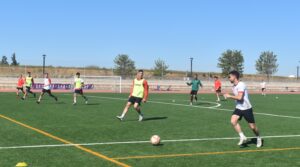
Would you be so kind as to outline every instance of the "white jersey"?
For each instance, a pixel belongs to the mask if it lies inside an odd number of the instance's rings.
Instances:
[[[266,87],[266,82],[263,82],[260,84],[262,89],[265,89]]]
[[[246,86],[245,83],[241,82],[238,83],[238,84],[233,87],[233,93],[236,97],[241,91],[243,94],[243,99],[241,100],[236,100],[236,108],[240,110],[247,110],[252,108],[252,106],[250,102],[249,97],[248,91]]]
[[[51,88],[51,79],[49,78],[44,78],[44,85],[43,89],[48,90],[52,89]]]

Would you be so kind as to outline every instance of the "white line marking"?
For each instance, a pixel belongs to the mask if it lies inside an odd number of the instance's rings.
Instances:
[[[134,144],[141,144],[150,143],[150,141],[126,141],[124,142],[110,142],[92,143],[72,144],[65,144],[45,145],[41,145],[21,146],[14,146],[4,147],[0,147],[0,150],[16,149],[20,149],[39,148],[46,148],[63,147],[82,146],[88,146],[107,145],[115,145]],[[162,143],[185,142],[189,142],[206,141],[211,141],[230,140],[236,140],[240,138],[238,137],[225,137],[223,138],[208,138],[190,139],[164,140],[162,140]],[[300,137],[300,135],[281,135],[277,136],[266,136],[262,137],[263,139],[280,138],[295,138]]]
[[[224,109],[213,107],[196,106],[187,105],[183,104],[169,103],[165,102],[153,101],[148,101],[148,103],[162,104],[167,105],[181,106],[186,107],[198,108],[202,108],[214,110],[224,111],[228,111],[232,112],[233,110],[228,109]],[[275,114],[263,113],[253,112],[257,115],[261,115],[273,117],[288,118],[296,119],[300,119],[300,117],[294,116],[279,115]],[[107,97],[93,96],[88,96],[90,97],[106,99],[119,100],[126,100],[128,99],[120,98]]]

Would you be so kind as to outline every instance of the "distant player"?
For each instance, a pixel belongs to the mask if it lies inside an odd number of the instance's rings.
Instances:
[[[38,101],[37,99],[37,104],[40,104],[41,101],[43,96],[44,96],[45,92],[46,93],[51,97],[55,99],[55,101],[58,101],[58,98],[52,94],[51,89],[51,80],[48,73],[45,73],[44,76],[44,86],[42,90],[42,93],[40,95]]]
[[[22,92],[24,96],[25,92],[24,89],[25,79],[24,79],[22,74],[21,74],[18,79],[17,86],[17,93],[16,91],[17,97],[19,97],[19,93]]]
[[[222,94],[222,84],[218,77],[219,76],[215,76],[214,78],[215,80],[214,85],[215,91],[217,98],[217,102],[220,102],[220,97]]]
[[[196,103],[198,101],[198,97],[197,97],[200,86],[202,88],[203,86],[201,82],[198,78],[198,76],[196,73],[194,76],[194,79],[190,82],[187,83],[188,86],[192,86],[192,89],[190,93],[190,105],[194,105],[193,104],[195,98]]]
[[[239,81],[240,75],[240,73],[236,71],[232,71],[229,75],[229,79],[232,84],[233,84],[233,94],[235,95],[225,94],[225,95],[228,99],[232,99],[236,101],[236,108],[231,118],[231,123],[233,126],[235,130],[239,135],[240,137],[240,142],[238,143],[239,147],[247,142],[247,138],[242,131],[240,124],[237,122],[243,119],[244,117],[247,122],[248,122],[250,128],[254,133],[256,135],[257,141],[257,148],[263,147],[262,146],[262,139],[260,136],[259,131],[255,123],[255,120],[251,103],[250,102],[247,88],[244,82]]]
[[[263,79],[261,85],[260,83],[261,88],[261,92],[263,96],[266,96],[266,83]]]
[[[22,99],[25,100],[28,94],[32,94],[34,97],[35,99],[36,97],[36,93],[32,92],[31,89],[34,84],[34,80],[32,76],[31,77],[31,72],[28,72],[28,75],[25,79],[26,92],[25,93]]]
[[[88,104],[88,98],[84,95],[83,91],[84,85],[84,80],[80,78],[80,73],[78,72],[77,71],[76,76],[74,80],[74,101],[73,105],[76,105],[77,103],[77,95],[81,95],[84,99],[86,104]]]
[[[121,116],[117,116],[118,119],[122,121],[124,118],[130,107],[133,105],[136,111],[138,112],[139,116],[139,121],[143,121],[143,115],[141,111],[141,102],[146,103],[148,96],[149,88],[148,83],[143,77],[144,75],[144,71],[143,70],[139,70],[136,76],[136,79],[134,79],[130,94],[129,99],[126,106],[125,107]]]

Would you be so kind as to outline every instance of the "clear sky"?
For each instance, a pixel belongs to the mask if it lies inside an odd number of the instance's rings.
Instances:
[[[257,58],[262,51],[274,51],[278,56],[280,67],[277,75],[286,75],[295,74],[300,56],[300,0],[295,0],[25,0],[2,0],[0,4],[0,55],[10,56],[15,51],[18,59],[22,64],[41,65],[43,53],[47,55],[47,65],[74,66],[96,65],[109,68],[114,66],[113,61],[114,57],[122,53],[127,54],[135,61],[138,68],[152,68],[155,60],[159,58],[165,60],[172,70],[189,70],[189,57],[195,57],[194,66],[195,70],[206,72],[210,71],[219,72],[216,61],[222,52],[228,49],[235,49],[242,50],[245,57],[245,73],[256,73],[254,65]]]

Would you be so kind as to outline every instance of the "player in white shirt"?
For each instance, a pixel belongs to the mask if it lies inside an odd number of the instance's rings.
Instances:
[[[40,104],[41,101],[43,96],[46,94],[44,93],[48,93],[49,96],[55,99],[55,101],[58,101],[58,98],[52,94],[51,89],[51,78],[50,80],[49,75],[50,74],[46,73],[44,75],[44,86],[42,90],[42,93],[40,95],[38,101],[37,99],[37,104]]]
[[[260,83],[262,95],[265,96],[266,96],[266,82],[263,80],[261,84]]]
[[[233,88],[233,95],[227,94],[224,95],[229,99],[232,99],[236,101],[236,108],[231,118],[231,123],[233,126],[235,130],[239,135],[240,137],[240,142],[237,144],[240,146],[244,145],[247,141],[247,137],[244,134],[239,123],[238,122],[244,118],[248,123],[250,128],[254,133],[256,135],[257,141],[257,148],[258,148],[262,147],[263,143],[262,144],[262,139],[260,136],[259,131],[256,125],[254,116],[252,106],[249,99],[248,91],[246,86],[244,82],[239,81],[240,75],[240,73],[236,71],[232,71],[231,73],[230,71],[229,78],[230,82],[234,85]]]

